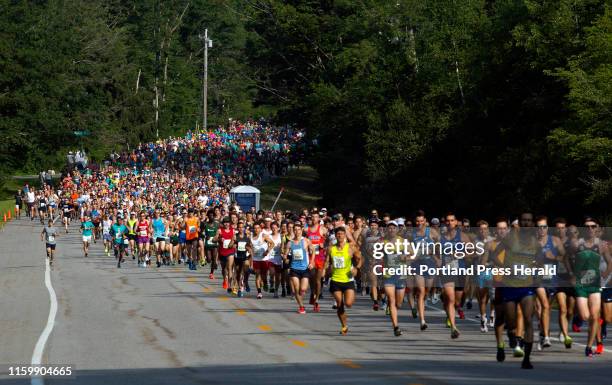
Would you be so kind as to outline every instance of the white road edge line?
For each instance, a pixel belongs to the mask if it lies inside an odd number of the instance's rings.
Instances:
[[[40,365],[41,363],[43,353],[48,339],[53,329],[58,306],[56,295],[51,282],[49,260],[46,258],[45,267],[45,284],[49,293],[50,307],[47,323],[38,340],[34,349],[31,362],[32,365]],[[31,385],[40,385],[44,384],[44,379],[41,377],[31,377]]]

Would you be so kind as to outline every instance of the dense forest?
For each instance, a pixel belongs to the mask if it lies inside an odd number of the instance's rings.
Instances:
[[[278,122],[303,126],[318,146],[307,158],[320,173],[319,185],[327,207],[365,209],[372,205],[406,214],[418,207],[438,211],[452,209],[469,216],[494,215],[527,209],[575,218],[587,212],[610,218],[612,191],[612,2],[599,0],[391,0],[256,0],[18,1],[0,0],[0,174],[36,170],[60,163],[66,149],[83,145],[94,157],[157,137],[181,133],[201,121],[202,40],[198,37],[206,27],[214,43],[209,52],[209,125],[221,124],[229,119],[268,115]],[[90,136],[76,137],[73,131],[89,130]]]

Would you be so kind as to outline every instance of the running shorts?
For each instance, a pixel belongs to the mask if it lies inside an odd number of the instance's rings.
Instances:
[[[330,281],[330,292],[333,293],[339,291],[343,292],[343,293],[347,290],[355,290],[355,283],[354,281],[346,282],[338,282],[331,280]]]
[[[580,297],[587,298],[591,294],[597,293],[601,293],[601,288],[597,287],[576,287],[575,290],[576,297]]]
[[[271,266],[271,262],[267,261],[253,261],[253,269],[256,270],[267,271]],[[224,258],[222,257],[220,256],[220,258]]]
[[[157,237],[155,240],[155,242],[165,242],[166,240],[166,238],[164,237]]]
[[[420,272],[421,266],[426,266],[428,270],[430,268],[435,268],[435,261],[432,259],[419,259],[421,260],[416,260],[412,261],[411,265],[409,265],[415,269],[415,275],[421,276],[427,279],[432,278],[434,278],[426,271],[424,271],[422,275]]]
[[[519,302],[525,297],[534,295],[534,288],[526,288],[522,287],[520,288],[508,287],[504,287],[502,295],[503,299],[503,302]]]
[[[145,236],[138,236],[137,239],[137,243],[140,244],[145,244],[149,243],[149,237]]]
[[[395,276],[385,277],[383,280],[383,286],[386,287],[395,287],[396,290],[400,290],[405,288],[406,286],[406,281],[405,277],[394,275]]]
[[[92,236],[90,235],[87,236],[83,235],[82,237],[82,241],[85,242],[89,242],[87,243],[91,242],[91,240]]]
[[[560,293],[564,293],[569,297],[576,297],[576,295],[574,287],[562,286],[564,287],[560,287],[556,288],[556,294]]]
[[[603,288],[601,297],[602,303],[612,303],[612,288]]]
[[[56,244],[52,244],[46,243],[46,248],[48,248],[52,250],[55,250],[56,248]]]
[[[295,277],[299,279],[305,279],[303,278],[309,279],[310,277],[310,270],[306,269],[307,270],[298,270],[290,268],[289,277]]]
[[[128,240],[132,240],[136,241],[137,237],[136,238],[136,234],[129,234],[127,235],[128,239]]]

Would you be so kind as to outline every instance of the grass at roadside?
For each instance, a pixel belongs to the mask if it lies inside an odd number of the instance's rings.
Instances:
[[[264,210],[269,210],[274,202],[282,186],[284,190],[275,208],[275,209],[296,211],[308,207],[316,206],[319,199],[321,198],[316,190],[316,183],[317,173],[312,167],[302,166],[299,170],[295,169],[289,171],[287,175],[271,181],[257,188],[261,189],[260,208]]]
[[[14,210],[15,204],[13,199],[9,199],[5,200],[0,200],[0,220],[4,219],[3,218],[2,216],[9,211],[11,211],[11,215],[13,216],[14,214]]]

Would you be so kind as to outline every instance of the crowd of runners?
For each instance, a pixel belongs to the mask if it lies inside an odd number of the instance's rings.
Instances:
[[[369,296],[373,310],[387,313],[394,336],[402,335],[398,312],[407,306],[412,317],[419,320],[421,332],[427,331],[427,305],[442,302],[451,339],[460,338],[458,323],[475,302],[480,314],[480,332],[495,331],[498,361],[505,361],[505,336],[515,357],[522,357],[522,368],[530,369],[532,347],[544,351],[555,340],[572,349],[572,334],[585,328],[588,334],[585,356],[602,355],[607,323],[612,322],[612,260],[607,235],[596,218],[588,217],[576,226],[561,218],[552,219],[526,211],[513,218],[500,217],[491,223],[481,219],[473,225],[450,212],[439,218],[430,218],[422,211],[398,219],[373,209],[366,215],[332,212],[324,208],[308,208],[298,212],[245,209],[230,200],[229,190],[236,185],[260,183],[267,178],[280,175],[302,163],[304,142],[302,131],[270,127],[264,122],[234,122],[226,128],[145,144],[120,154],[112,154],[105,163],[66,174],[57,186],[46,185],[39,191],[28,185],[16,194],[16,204],[31,220],[38,219],[45,225],[40,235],[52,264],[58,235],[80,228],[85,258],[97,242],[119,269],[131,259],[134,267],[162,269],[166,266],[184,265],[186,269],[203,271],[210,280],[221,279],[224,291],[238,297],[291,297],[302,315],[310,305],[313,313],[320,312],[320,300],[330,291],[343,336],[349,332],[348,310],[359,296]],[[537,276],[489,272],[475,275],[432,275],[430,267],[463,268],[479,264],[492,268],[554,266],[556,274]],[[443,246],[481,242],[485,246],[482,253],[468,252],[460,258],[454,253],[398,249],[403,240],[419,243],[437,243]],[[558,308],[559,339],[550,336],[552,304]],[[388,273],[403,265],[425,270],[419,274]],[[383,245],[383,258],[376,258],[377,245]],[[534,320],[539,332],[534,342]],[[54,226],[60,217],[63,229]]]

